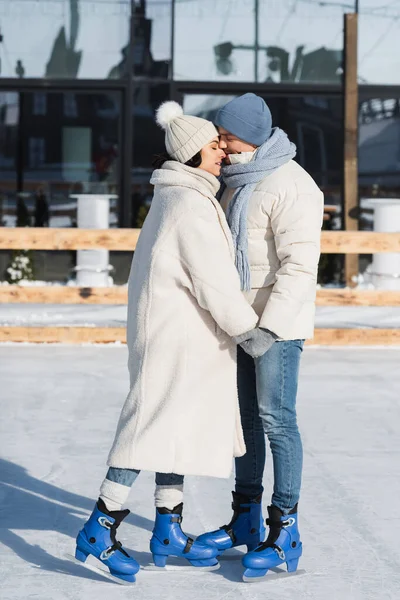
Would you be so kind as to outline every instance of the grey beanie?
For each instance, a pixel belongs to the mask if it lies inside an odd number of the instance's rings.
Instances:
[[[165,143],[168,154],[174,159],[182,163],[186,163],[190,159],[206,145],[219,135],[215,127],[210,121],[197,117],[183,114],[183,109],[179,104],[173,101],[167,101],[160,105],[156,112],[156,122],[166,132]]]
[[[260,146],[270,137],[272,129],[272,116],[267,104],[262,98],[252,93],[247,93],[232,100],[220,109],[217,114],[215,120],[216,125],[222,127],[240,139],[248,143],[256,146]]]

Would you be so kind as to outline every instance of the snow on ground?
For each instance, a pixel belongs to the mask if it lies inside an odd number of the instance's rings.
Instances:
[[[304,354],[299,397],[299,418],[304,440],[305,458],[303,491],[300,506],[300,521],[304,550],[301,566],[308,574],[278,581],[246,584],[241,581],[241,551],[237,550],[221,561],[221,570],[211,573],[164,573],[140,572],[134,589],[119,586],[65,560],[65,552],[73,552],[75,536],[92,509],[105,469],[105,462],[122,402],[127,390],[126,347],[17,346],[0,346],[0,449],[2,458],[0,469],[0,569],[2,600],[106,600],[112,599],[172,600],[398,600],[400,587],[400,518],[398,512],[400,492],[400,389],[399,349],[307,349]],[[233,481],[189,477],[186,482],[185,531],[194,535],[227,522],[230,517],[230,493]],[[153,474],[143,472],[131,493],[129,503],[132,513],[120,530],[120,538],[144,566],[150,562],[148,546],[153,520]],[[268,462],[265,479],[267,483],[266,506],[270,492],[272,470]]]
[[[30,326],[53,325],[107,326],[122,327],[126,325],[127,306],[113,305],[73,305],[51,304],[10,304],[0,304],[0,326],[16,326],[21,325]],[[350,328],[367,327],[396,328],[400,327],[400,307],[350,307],[317,307],[316,327]]]

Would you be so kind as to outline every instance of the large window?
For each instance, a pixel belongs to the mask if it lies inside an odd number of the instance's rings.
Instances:
[[[170,93],[170,86],[164,82],[160,84],[147,82],[135,88],[133,103],[133,161],[131,194],[133,209],[133,215],[132,226],[141,227],[147,214],[150,205],[153,192],[153,187],[149,184],[153,168],[152,164],[154,155],[165,152],[165,132],[155,123],[155,111],[162,102],[169,99]]]
[[[359,174],[360,198],[372,197],[400,197],[400,97],[387,98],[370,97],[361,99],[359,111]]]
[[[8,212],[8,205],[12,197],[15,207],[17,202],[17,169],[19,150],[19,137],[18,133],[19,115],[20,108],[19,103],[19,94],[12,92],[6,93],[0,91],[0,226],[12,224],[16,223],[16,207],[11,221]]]
[[[359,45],[358,74],[360,83],[389,85],[393,84],[400,85],[400,2],[397,0],[389,2],[385,0],[359,0]]]
[[[129,38],[130,0],[0,0],[0,19],[2,40],[0,44],[1,77],[37,78],[114,78],[123,74],[119,67],[124,58]]]
[[[302,83],[341,83],[342,72],[343,30],[344,12],[353,12],[355,5],[354,1],[333,0],[325,2],[318,0],[259,0],[259,44],[263,48],[259,51],[258,72],[259,81]]]
[[[189,2],[176,2],[175,17],[174,79],[183,80],[189,80],[254,81],[254,49],[255,33],[254,0],[193,0]]]
[[[48,92],[39,104],[46,107],[46,112],[38,109],[38,97],[34,92],[0,94],[0,209],[3,225],[72,227],[76,225],[77,194],[105,194],[113,196],[119,196],[120,166],[120,113],[121,100],[119,92],[101,93],[64,93]],[[118,222],[119,203],[114,199],[111,204],[110,224],[115,226]]]
[[[134,25],[134,37],[133,62],[135,75],[144,76],[151,78],[166,78],[171,76],[171,34],[172,0],[135,0]]]
[[[354,10],[355,3],[350,0],[346,4],[341,0],[322,2],[318,0],[213,0],[191,0],[191,2],[176,2],[174,73],[175,79],[186,80],[252,81],[265,82],[340,83],[342,72],[343,28],[344,13]]]

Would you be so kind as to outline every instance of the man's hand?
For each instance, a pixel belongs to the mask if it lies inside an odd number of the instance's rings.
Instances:
[[[272,332],[266,329],[256,328],[255,329],[234,338],[235,342],[241,346],[248,354],[254,358],[260,357],[270,350],[277,338],[277,336]]]

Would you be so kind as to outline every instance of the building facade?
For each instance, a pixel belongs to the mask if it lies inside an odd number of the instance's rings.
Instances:
[[[326,2],[313,0],[0,0],[0,222],[5,226],[23,225],[76,227],[76,201],[71,196],[81,192],[115,194],[111,207],[110,226],[141,226],[151,198],[150,174],[153,155],[163,150],[163,132],[154,124],[154,111],[163,100],[174,99],[182,103],[187,112],[212,119],[217,109],[235,95],[250,91],[263,95],[271,109],[275,125],[282,127],[298,147],[297,159],[325,191],[326,203],[341,207],[343,175],[343,19],[346,12],[359,12],[359,180],[361,197],[380,196],[400,197],[400,5],[382,0],[333,0]]]

